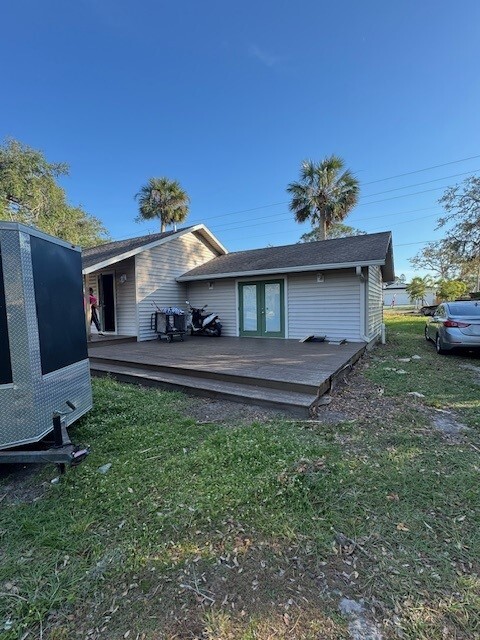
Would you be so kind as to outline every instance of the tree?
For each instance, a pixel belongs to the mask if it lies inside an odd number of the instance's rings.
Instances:
[[[463,282],[459,280],[450,280],[442,279],[437,282],[437,296],[440,301],[451,301],[463,296],[467,290],[467,285]]]
[[[418,270],[423,269],[431,272],[441,279],[452,279],[459,275],[461,268],[461,262],[457,253],[444,239],[437,241],[428,243],[422,250],[409,260],[412,265]]]
[[[410,283],[406,285],[406,291],[409,295],[410,301],[416,305],[420,302],[421,304],[425,304],[425,300],[426,294],[427,289],[432,286],[432,282],[430,276],[420,277],[418,276],[413,278]]]
[[[188,215],[189,209],[189,198],[186,192],[182,188],[178,181],[171,180],[165,177],[158,178],[150,178],[147,184],[142,187],[135,197],[138,201],[139,205],[139,215],[136,221],[149,220],[157,218],[161,221],[161,232],[165,232],[168,224],[180,223],[184,221]]]
[[[362,235],[365,235],[366,232],[363,231],[339,222],[334,222],[329,229],[329,239],[340,238]],[[301,236],[299,242],[312,242],[321,240],[321,229],[316,225],[311,231],[306,233]]]
[[[333,155],[318,163],[308,160],[303,161],[300,172],[300,181],[291,183],[287,186],[287,191],[291,196],[290,209],[294,214],[296,221],[300,223],[310,220],[313,226],[319,228],[318,239],[323,241],[327,236],[327,232],[334,223],[343,221],[358,202],[359,190],[359,184],[357,180],[349,170],[344,170],[344,162],[340,157]]]
[[[68,204],[65,191],[57,182],[57,178],[68,175],[68,166],[64,163],[49,163],[42,152],[31,148],[12,138],[0,146],[0,219],[19,222],[35,226],[41,230],[83,247],[94,246],[108,240],[107,231],[99,219],[87,213],[79,206],[73,207]]]
[[[438,220],[438,228],[444,227],[450,223],[454,225],[447,229],[445,241],[450,248],[464,261],[476,260],[480,255],[480,177],[471,176],[458,185],[448,189],[439,201],[444,207],[446,214]]]

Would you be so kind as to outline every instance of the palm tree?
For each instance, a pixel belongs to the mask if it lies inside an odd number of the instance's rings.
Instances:
[[[136,221],[147,220],[158,218],[161,222],[161,232],[165,232],[168,224],[180,223],[184,221],[188,215],[189,209],[189,198],[187,194],[183,189],[178,181],[169,179],[165,177],[159,178],[150,178],[147,184],[143,185],[135,197],[139,203],[139,215]]]
[[[359,182],[349,170],[344,170],[344,162],[340,157],[333,155],[318,163],[308,160],[302,162],[300,173],[300,181],[291,183],[287,186],[287,191],[292,197],[290,204],[290,210],[294,212],[296,221],[300,223],[310,220],[312,224],[319,227],[319,241],[327,238],[327,231],[333,223],[343,221],[358,202],[359,190]]]

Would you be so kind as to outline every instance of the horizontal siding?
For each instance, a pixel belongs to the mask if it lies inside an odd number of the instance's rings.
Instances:
[[[136,308],[135,281],[135,259],[131,258],[115,264],[113,268],[108,268],[91,273],[86,276],[86,284],[87,288],[92,287],[97,298],[99,298],[98,283],[98,276],[103,273],[115,273],[116,317],[116,333],[122,335],[137,336]],[[126,280],[121,282],[122,276],[126,276]]]
[[[137,336],[136,296],[135,289],[135,258],[130,258],[115,265],[116,298],[117,310],[117,333],[122,335]],[[121,279],[124,274],[126,277],[126,281],[122,283]]]
[[[150,328],[150,321],[151,315],[154,310],[153,302],[160,307],[176,306],[186,310],[187,288],[186,283],[177,283],[176,278],[197,266],[205,263],[218,255],[200,236],[194,233],[190,233],[174,239],[159,246],[142,252],[136,255],[137,303],[139,333],[138,340],[154,339],[156,335]]]
[[[360,321],[360,280],[354,275],[353,270],[347,273],[339,271],[327,271],[323,272],[325,282],[317,283],[317,273],[291,274],[288,278],[288,338],[300,339],[310,334],[319,335],[325,335],[331,339],[340,339],[345,338],[351,341],[362,341]]]
[[[381,335],[381,328],[383,321],[383,303],[382,280],[381,268],[375,265],[368,268],[368,282],[367,286],[368,304],[368,336],[371,340]]]
[[[236,311],[237,303],[235,286],[236,288],[235,279],[226,279],[212,280],[213,288],[209,289],[209,282],[202,281],[196,282],[189,282],[187,288],[187,298],[193,307],[202,307],[208,303],[208,311],[218,313],[222,327],[222,335],[229,336],[237,336],[237,315]]]

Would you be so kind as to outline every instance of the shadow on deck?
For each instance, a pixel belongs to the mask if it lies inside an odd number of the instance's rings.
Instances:
[[[193,394],[279,409],[294,415],[309,416],[319,397],[328,392],[337,376],[342,375],[361,357],[366,347],[366,343],[348,343],[340,345],[313,342],[301,343],[295,340],[274,339],[189,337],[183,342],[168,343],[159,341],[129,342],[111,341],[103,344],[99,342],[89,345],[92,374],[99,376],[111,375],[119,380],[147,385],[179,390]]]

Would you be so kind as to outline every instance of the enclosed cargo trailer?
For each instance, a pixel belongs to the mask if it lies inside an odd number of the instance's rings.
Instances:
[[[40,441],[55,428],[56,445],[69,444],[65,429],[92,407],[92,397],[87,345],[80,249],[25,225],[0,221],[0,450]],[[4,454],[0,451],[0,462],[9,461]],[[64,440],[60,442],[60,426]]]

